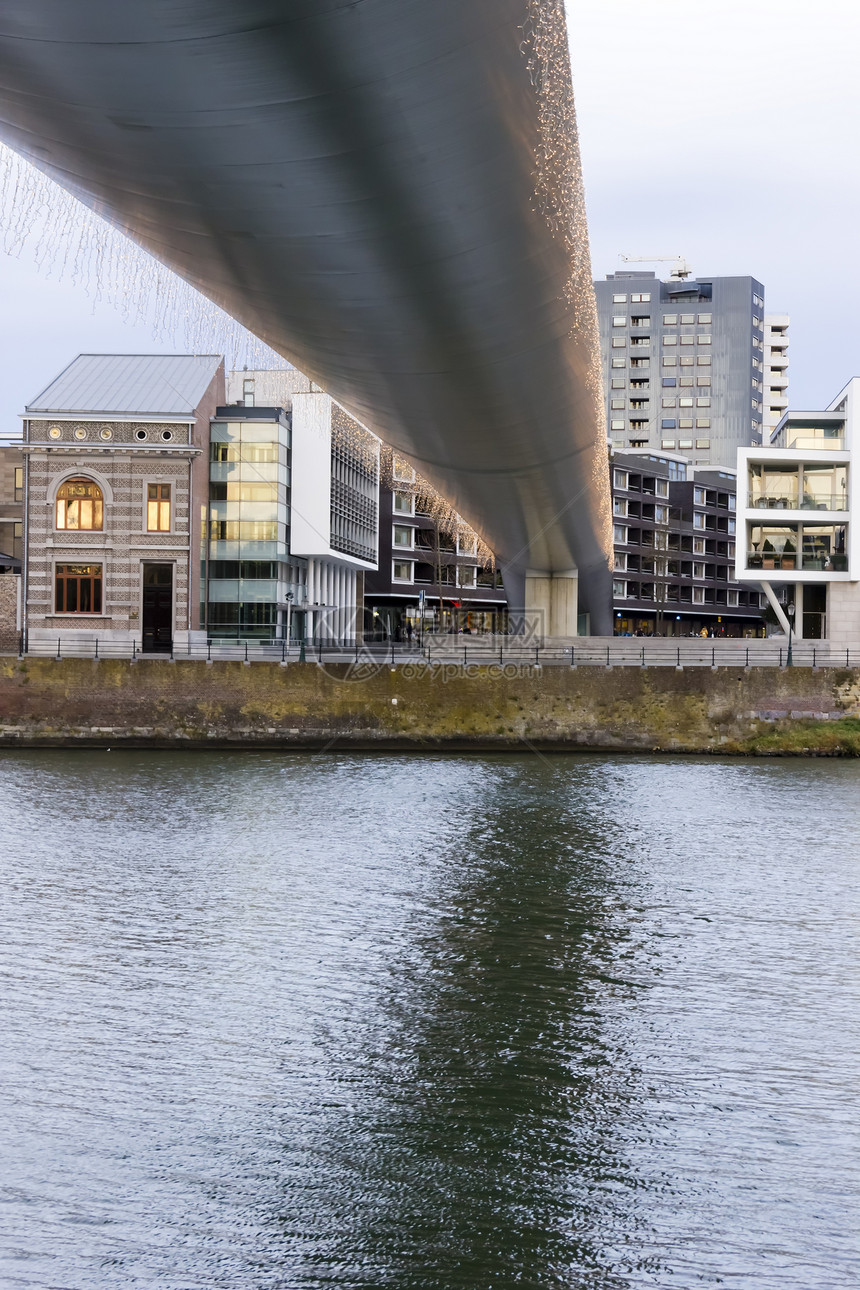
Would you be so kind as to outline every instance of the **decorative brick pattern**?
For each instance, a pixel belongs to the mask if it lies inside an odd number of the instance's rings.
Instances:
[[[28,449],[30,459],[28,520],[29,562],[27,600],[28,631],[121,631],[139,634],[141,623],[141,565],[146,559],[174,563],[174,631],[184,631],[197,625],[189,620],[189,529],[191,464],[196,453],[176,443],[188,444],[188,425],[153,423],[32,421]],[[103,567],[103,615],[54,614],[54,569],[57,563],[100,563]],[[78,475],[96,480],[104,494],[104,525],[102,531],[57,531],[55,495],[62,480]],[[146,496],[148,483],[170,483],[172,531],[155,533],[146,532]],[[155,451],[149,444],[162,443],[161,432],[168,428],[175,438]],[[87,429],[87,441],[74,442],[74,429]],[[141,443],[134,437],[137,430],[145,430],[149,439]],[[51,441],[47,433],[55,425],[62,437]],[[112,438],[100,438],[101,432],[110,430]]]
[[[0,576],[0,653],[17,652],[19,637],[17,622],[18,591],[20,579],[17,575],[7,575]]]

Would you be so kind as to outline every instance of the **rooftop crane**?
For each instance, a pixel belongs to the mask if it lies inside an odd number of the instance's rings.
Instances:
[[[646,262],[650,263],[659,262],[670,262],[675,265],[670,274],[671,278],[684,280],[692,274],[692,269],[682,256],[633,256],[621,254],[620,259],[625,262]]]

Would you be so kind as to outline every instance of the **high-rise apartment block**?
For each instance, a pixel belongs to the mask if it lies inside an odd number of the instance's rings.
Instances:
[[[788,370],[789,316],[784,314],[767,314],[765,319],[763,395],[764,415],[762,442],[767,446],[777,425],[788,408]]]
[[[595,283],[600,330],[608,425],[611,443],[616,450],[670,451],[687,455],[694,469],[734,469],[738,448],[761,443],[764,414],[765,342],[764,287],[753,277],[679,278],[661,282],[651,271],[624,270]]]

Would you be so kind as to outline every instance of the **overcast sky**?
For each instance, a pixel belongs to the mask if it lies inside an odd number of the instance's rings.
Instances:
[[[823,406],[860,367],[855,314],[860,293],[860,255],[855,248],[860,207],[860,77],[856,74],[860,40],[860,5],[838,0],[566,0],[596,278],[621,267],[619,253],[684,255],[699,275],[752,274],[764,282],[768,309],[791,314],[790,401],[794,408]],[[109,305],[93,306],[83,290],[38,272],[26,250],[17,260],[0,254],[0,365],[0,431],[15,428],[19,411],[80,351],[182,351],[182,337],[154,339],[150,327],[127,325]]]

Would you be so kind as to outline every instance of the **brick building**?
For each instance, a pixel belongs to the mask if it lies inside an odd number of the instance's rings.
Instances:
[[[27,408],[24,415],[24,482],[26,546],[23,571],[28,645],[33,650],[73,631],[158,653],[184,643],[201,628],[201,543],[209,491],[209,423],[225,397],[223,363],[220,356],[80,355]]]
[[[0,441],[0,572],[19,572],[23,553],[23,528],[24,456],[20,439]]]

